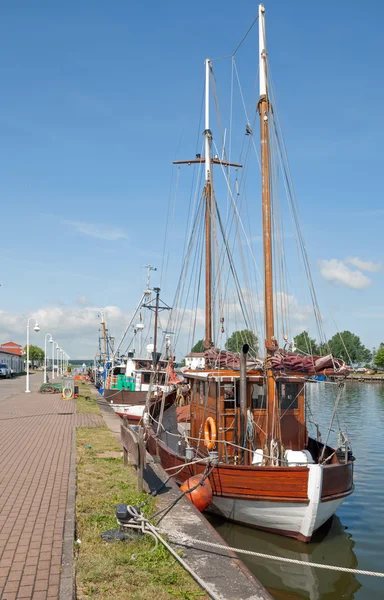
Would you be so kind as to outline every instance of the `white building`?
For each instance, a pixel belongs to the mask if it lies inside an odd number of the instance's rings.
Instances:
[[[15,373],[22,373],[25,369],[23,356],[19,356],[12,352],[8,352],[0,349],[0,363],[6,363],[11,370]]]
[[[204,352],[190,352],[185,358],[185,366],[191,369],[204,369],[205,367],[205,363]]]

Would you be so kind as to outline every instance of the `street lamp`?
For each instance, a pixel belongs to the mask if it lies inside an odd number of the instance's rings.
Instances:
[[[63,349],[60,348],[60,372],[62,377],[64,373],[63,372],[63,353],[64,353]]]
[[[52,380],[56,379],[55,378],[55,343],[53,339],[52,341]]]
[[[46,333],[48,334],[45,334],[45,347],[44,366],[44,382],[46,385],[47,381],[47,336],[50,336],[49,343],[53,344],[53,339],[51,334],[50,333]]]
[[[58,344],[56,344],[56,358],[57,366],[57,370],[58,378],[60,374],[59,367],[59,352],[60,348]]]
[[[30,393],[29,384],[29,340],[30,320],[33,319],[35,320],[35,324],[34,328],[33,328],[35,332],[39,332],[40,328],[35,317],[29,317],[27,323],[27,363],[26,367],[27,371],[26,376],[26,387],[25,391],[26,393]]]

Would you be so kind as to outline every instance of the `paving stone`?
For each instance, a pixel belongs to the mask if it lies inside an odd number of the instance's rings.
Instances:
[[[36,392],[42,381],[42,375],[34,374],[31,378],[31,394],[24,394],[25,379],[14,380],[11,385],[15,392],[10,396],[5,396],[0,383],[0,549],[0,598],[5,600],[28,599],[36,600],[59,599],[59,587],[62,574],[62,561],[63,544],[72,544],[71,535],[65,528],[69,480],[74,477],[73,435],[76,426],[104,426],[104,420],[98,415],[75,415],[75,401],[64,401],[57,395],[40,394]],[[68,580],[68,572],[64,575]]]

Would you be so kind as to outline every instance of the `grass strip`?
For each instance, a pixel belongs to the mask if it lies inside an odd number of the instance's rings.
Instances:
[[[93,598],[102,598],[106,600],[137,600],[181,598],[187,600],[195,600],[208,597],[161,544],[151,553],[154,543],[148,536],[131,542],[119,542],[107,543],[101,539],[100,534],[107,530],[116,528],[115,505],[121,503],[136,505],[145,500],[146,494],[139,495],[136,490],[136,474],[133,468],[123,466],[123,459],[119,457],[121,449],[114,436],[107,428],[77,428],[77,496],[76,503],[77,537],[82,543],[76,543],[76,576],[78,600]],[[154,510],[154,501],[152,498],[146,509],[148,515]]]
[[[76,409],[77,413],[86,414],[102,414],[102,412],[98,405],[96,400],[90,389],[88,383],[81,381],[78,386],[78,394]]]

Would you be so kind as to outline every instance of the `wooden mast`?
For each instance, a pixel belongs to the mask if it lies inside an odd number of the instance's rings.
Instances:
[[[204,132],[205,140],[205,188],[204,192],[205,198],[205,265],[205,282],[206,286],[205,303],[205,338],[204,345],[205,349],[209,349],[212,345],[212,241],[211,237],[212,231],[212,187],[211,164],[211,147],[212,133],[209,127],[209,89],[211,64],[208,58],[205,62],[206,70],[205,95],[205,128]]]
[[[260,63],[259,70],[260,94],[259,102],[261,155],[262,199],[263,254],[264,258],[264,304],[266,337],[265,342],[267,362],[267,420],[268,446],[275,437],[279,429],[279,417],[276,405],[276,398],[275,383],[270,365],[270,360],[275,350],[274,321],[273,286],[272,253],[271,197],[270,174],[270,148],[269,125],[269,102],[267,90],[267,61],[265,27],[265,7],[260,3],[259,8],[259,59]]]
[[[205,59],[205,129],[203,133],[205,140],[205,156],[202,158],[198,153],[195,159],[174,161],[173,164],[184,164],[188,165],[204,163],[205,167],[205,186],[204,190],[205,206],[205,325],[204,348],[209,349],[213,344],[213,326],[212,303],[212,234],[213,196],[212,165],[215,164],[225,167],[229,166],[241,169],[242,165],[222,160],[216,156],[212,159],[211,154],[212,133],[210,129],[210,113],[209,109],[210,101],[210,77],[212,66],[210,59]]]

